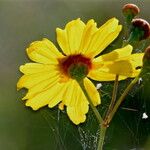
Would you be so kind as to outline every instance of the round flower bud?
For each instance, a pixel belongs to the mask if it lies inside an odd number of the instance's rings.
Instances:
[[[141,71],[139,75],[139,77],[142,77],[144,84],[147,84],[147,82],[149,86],[150,78],[150,46],[146,48],[145,51],[143,59],[143,65]]]
[[[142,89],[144,97],[145,100],[149,100],[150,84],[149,85],[150,81],[150,46],[148,46],[145,50],[144,56],[143,59],[143,63],[140,74],[139,75],[140,78],[142,78],[142,82],[143,88],[142,86],[143,91]]]
[[[137,41],[139,41],[147,39],[150,37],[150,26],[149,24],[146,20],[139,18],[135,19],[132,20],[132,25],[130,31],[131,32],[130,35],[130,42]]]
[[[138,13],[139,15],[140,9],[138,8],[139,7],[134,4],[125,4],[122,9],[124,15],[128,15],[133,14],[131,15],[136,16]]]
[[[132,20],[132,25],[131,32],[134,32],[132,33],[136,35],[133,35],[137,37],[134,39],[138,40],[142,40],[146,39],[150,37],[150,25],[149,24],[146,20],[139,18],[135,19]]]
[[[150,61],[150,46],[145,49],[145,53],[143,59],[143,61],[147,60]]]
[[[139,14],[140,10],[141,9],[137,8],[139,7],[134,4],[125,4],[122,9],[123,15],[125,16],[127,24],[131,24],[132,19]]]

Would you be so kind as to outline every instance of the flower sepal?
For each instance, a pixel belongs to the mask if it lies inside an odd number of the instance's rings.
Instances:
[[[136,19],[133,19],[132,22],[132,28],[131,26],[129,41],[127,42],[131,43],[135,41],[138,41],[136,42],[147,39],[150,37],[150,27],[149,23],[145,20],[140,18]]]
[[[123,14],[125,17],[127,24],[131,24],[132,19],[139,14],[140,10],[141,9],[137,8],[139,7],[134,4],[127,4],[123,6],[122,10]]]
[[[80,64],[75,64],[71,65],[68,71],[69,71],[69,75],[72,76],[70,77],[78,81],[81,81],[82,80],[87,76],[88,70],[87,66],[81,63],[82,64],[78,63]]]

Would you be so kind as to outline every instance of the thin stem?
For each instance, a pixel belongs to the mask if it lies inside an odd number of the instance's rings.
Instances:
[[[103,150],[104,141],[107,128],[107,127],[102,124],[100,130],[100,136],[98,144],[98,146],[97,150]]]
[[[137,82],[139,79],[139,77],[136,77],[128,86],[125,90],[124,92],[120,97],[116,103],[113,109],[105,121],[105,124],[108,125],[112,119],[119,107],[125,98],[126,96],[133,87]]]
[[[104,120],[106,120],[109,115],[111,112],[115,104],[117,95],[118,87],[118,85],[119,81],[118,83],[119,75],[116,75],[115,82],[114,81],[114,86],[112,96],[111,103],[110,104],[107,112]]]
[[[93,103],[89,95],[86,90],[84,85],[83,80],[79,80],[81,81],[77,81],[82,90],[88,101],[97,119],[99,124],[101,125],[103,121],[103,120],[100,114],[96,108],[93,104]]]
[[[93,104],[93,103],[86,89],[85,88],[83,81],[84,80],[79,80],[81,81],[77,81],[82,90],[88,101],[96,117],[99,124],[100,130],[100,135],[98,145],[97,150],[103,150],[103,146],[105,137],[105,133],[107,128],[103,126],[105,125],[103,124],[104,122],[100,114],[96,108]]]

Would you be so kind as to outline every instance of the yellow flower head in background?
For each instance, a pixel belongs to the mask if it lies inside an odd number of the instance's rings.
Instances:
[[[59,108],[62,109],[66,105],[66,110],[69,117],[73,123],[78,124],[84,122],[86,119],[86,114],[89,109],[88,102],[74,77],[77,74],[72,74],[75,69],[80,69],[84,70],[84,83],[85,87],[93,102],[95,106],[99,105],[101,102],[99,93],[96,89],[94,85],[89,79],[90,78],[94,80],[103,81],[111,81],[115,79],[115,75],[118,74],[120,80],[124,79],[128,77],[132,77],[137,76],[138,72],[135,68],[140,65],[142,65],[142,54],[137,54],[131,55],[132,50],[132,46],[128,45],[123,48],[114,50],[114,51],[107,54],[95,57],[100,53],[117,37],[121,30],[122,26],[118,25],[118,21],[116,18],[112,18],[99,28],[98,29],[94,20],[89,20],[86,24],[79,19],[74,20],[70,22],[66,25],[64,30],[58,28],[56,29],[57,35],[57,40],[62,52],[57,49],[52,42],[47,39],[43,39],[42,41],[37,41],[32,43],[27,50],[28,57],[35,62],[25,64],[20,67],[20,71],[24,74],[19,80],[17,84],[18,89],[27,88],[28,92],[22,100],[27,100],[25,105],[31,107],[35,110],[47,105],[51,108],[59,104]]]

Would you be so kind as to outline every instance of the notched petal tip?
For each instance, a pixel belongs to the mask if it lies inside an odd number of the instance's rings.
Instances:
[[[76,125],[78,125],[85,122],[86,119],[86,115],[84,115],[80,121],[73,121],[72,119],[72,122]]]
[[[17,91],[23,88],[23,83],[22,85],[23,81],[22,76],[17,83]]]
[[[62,101],[58,106],[58,107],[60,110],[64,110],[65,105],[64,104]]]
[[[91,19],[87,21],[87,24],[92,24],[90,25],[95,24],[97,25],[97,24],[94,19]]]
[[[115,17],[112,18],[107,21],[110,21],[110,23],[118,24],[119,22],[119,20]]]
[[[27,98],[25,95],[22,99],[23,101],[28,99]]]
[[[41,107],[34,106],[37,104],[33,105],[31,104],[29,100],[27,100],[25,104],[27,107],[31,107],[32,109],[32,110],[36,111]]]
[[[16,90],[17,88],[17,92],[18,91],[21,89],[17,84]]]
[[[122,29],[122,25],[118,25],[118,31],[119,33]]]
[[[74,25],[79,23],[84,24],[84,23],[80,18],[76,18],[78,19],[75,19],[71,21],[66,24],[65,29],[70,28],[71,26],[75,26]]]
[[[49,104],[48,105],[49,108],[52,108],[55,107]]]
[[[70,113],[67,111],[67,113],[70,119],[75,125],[79,125],[81,123],[85,122],[86,118],[86,115],[85,114],[81,114],[77,116],[74,115],[76,114]]]
[[[96,33],[97,29],[98,31],[97,24],[94,19],[89,19],[91,20],[88,20],[86,24],[86,28],[89,29],[85,32],[89,32],[91,28],[92,30],[92,27],[95,31]]]
[[[51,42],[49,39],[45,38],[44,38],[40,41],[43,42],[50,43],[48,42],[52,43]]]
[[[24,73],[24,68],[27,64],[28,63],[25,64],[20,66],[19,69],[20,72]]]
[[[56,29],[56,33],[59,32],[63,31],[62,30],[62,29],[57,27]]]
[[[129,44],[124,47],[131,50],[133,50],[133,46]]]

